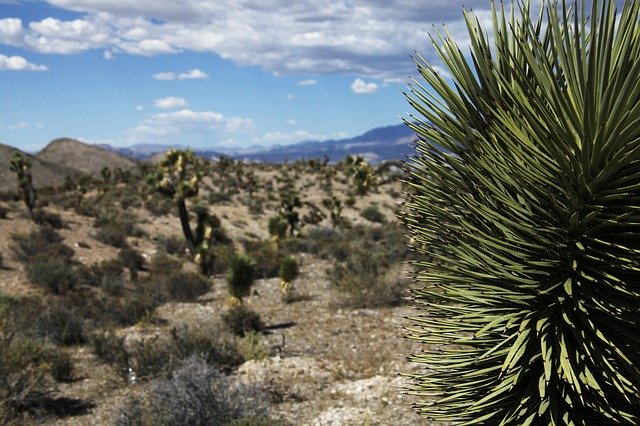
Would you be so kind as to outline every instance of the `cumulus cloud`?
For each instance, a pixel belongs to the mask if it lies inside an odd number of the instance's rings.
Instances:
[[[286,0],[248,0],[241,2],[230,0],[211,1],[205,0],[184,1],[158,0],[47,0],[54,6],[80,14],[79,18],[68,20],[50,18],[24,23],[20,19],[9,17],[0,20],[0,43],[44,53],[76,53],[91,49],[104,49],[119,53],[149,56],[187,51],[214,53],[241,66],[258,66],[277,75],[299,74],[349,74],[382,81],[405,77],[415,69],[408,55],[417,49],[429,60],[436,62],[437,57],[429,41],[428,32],[432,31],[431,24],[446,23],[450,33],[464,45],[468,40],[461,12],[463,0],[432,0],[426,8],[423,2],[409,2],[405,0],[368,1],[301,0],[292,4]],[[475,11],[482,23],[490,21],[489,1],[484,0],[464,0],[464,4]]]
[[[179,73],[173,72],[162,72],[153,74],[153,78],[164,81],[180,80],[199,79],[208,79],[209,77],[206,73],[198,69],[193,69],[186,72]]]
[[[217,111],[195,111],[187,108],[183,108],[178,110],[153,114],[148,116],[137,125],[127,131],[131,141],[138,143],[143,142],[160,141],[164,143],[175,143],[180,137],[212,138],[213,141],[222,138],[229,138],[236,134],[253,134],[255,127],[254,121],[250,118],[234,116],[227,116]],[[167,103],[179,104],[179,101],[167,101]],[[166,98],[161,101],[171,98]]]
[[[368,83],[359,78],[356,78],[350,87],[353,92],[357,94],[368,94],[375,93],[378,89],[378,85],[372,82]]]
[[[25,71],[46,71],[48,70],[47,66],[34,64],[29,62],[24,58],[20,56],[7,56],[0,54],[0,70]]]
[[[186,100],[182,98],[176,97],[165,97],[167,98],[157,99],[154,101],[154,105],[156,108],[165,109],[184,108],[188,106],[188,104]]]
[[[316,85],[317,83],[317,81],[313,79],[305,79],[307,80],[302,80],[296,83],[296,85],[301,86],[309,86]]]

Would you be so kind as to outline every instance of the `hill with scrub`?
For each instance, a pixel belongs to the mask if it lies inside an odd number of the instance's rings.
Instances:
[[[35,224],[16,194],[5,194],[0,201],[0,404],[1,421],[61,425],[112,424],[188,424],[192,418],[210,418],[214,424],[317,425],[350,424],[421,424],[409,405],[413,400],[401,391],[410,383],[396,373],[411,370],[403,358],[415,349],[398,331],[410,309],[405,303],[411,273],[403,262],[411,257],[396,216],[403,185],[393,177],[400,171],[395,164],[374,166],[355,156],[331,165],[319,159],[277,164],[248,164],[224,157],[219,161],[195,160],[187,166],[185,182],[197,192],[172,181],[185,196],[194,245],[210,264],[204,275],[182,230],[177,198],[164,179],[172,172],[170,168],[137,167],[129,173],[82,177],[83,192],[70,185],[38,191],[39,208],[48,212]],[[200,181],[191,179],[197,170],[203,175]]]

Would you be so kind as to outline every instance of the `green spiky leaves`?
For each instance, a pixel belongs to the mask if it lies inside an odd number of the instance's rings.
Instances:
[[[427,372],[416,376],[417,411],[436,420],[475,424],[599,424],[640,422],[640,202],[640,1],[627,1],[617,16],[613,0],[593,1],[592,6],[546,3],[534,19],[527,3],[508,13],[496,6],[493,13],[493,45],[473,14],[465,13],[471,42],[471,54],[468,60],[445,30],[436,34],[432,41],[454,83],[450,84],[419,56],[415,62],[427,85],[415,81],[407,98],[417,113],[408,123],[417,133],[417,156],[409,165],[406,224],[412,232],[415,249],[426,256],[417,264],[417,279],[425,285],[414,294],[422,309],[408,337],[424,343],[425,352],[411,358],[426,365]]]

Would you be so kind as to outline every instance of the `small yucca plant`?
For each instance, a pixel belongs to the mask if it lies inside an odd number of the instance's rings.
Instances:
[[[432,419],[465,424],[640,424],[640,1],[626,1],[619,15],[611,0],[594,0],[589,11],[583,1],[569,7],[563,2],[544,3],[536,19],[531,18],[528,2],[509,14],[493,7],[493,45],[473,14],[465,13],[471,44],[471,60],[466,58],[447,32],[435,35],[433,43],[453,81],[452,86],[419,56],[416,62],[427,87],[415,81],[407,98],[418,113],[408,124],[416,131],[418,156],[410,162],[405,221],[424,260],[416,262],[417,278],[425,286],[414,294],[423,314],[413,319],[409,337],[424,343],[425,352],[411,358],[428,369],[416,378],[417,411]]]
[[[294,292],[292,281],[298,276],[299,270],[297,259],[294,255],[287,255],[282,258],[279,271],[279,275],[281,280],[281,298],[286,303],[293,301],[293,290]]]
[[[255,279],[256,263],[251,257],[240,253],[234,253],[229,260],[229,266],[225,276],[227,281],[229,297],[228,304],[232,306],[242,305],[242,299],[250,294],[250,291]]]

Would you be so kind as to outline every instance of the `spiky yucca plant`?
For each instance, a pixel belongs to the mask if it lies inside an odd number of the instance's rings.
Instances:
[[[528,2],[509,12],[493,5],[493,44],[473,13],[464,13],[472,46],[469,60],[446,31],[436,33],[432,41],[454,84],[450,84],[418,55],[416,64],[427,85],[414,82],[407,100],[418,113],[407,122],[417,133],[417,155],[408,165],[409,173],[405,221],[411,232],[415,248],[426,256],[416,263],[417,279],[425,285],[414,293],[422,314],[412,319],[409,337],[423,343],[425,351],[411,358],[425,366],[425,373],[416,376],[417,411],[430,418],[460,424],[640,424],[640,1],[626,1],[619,14],[612,0],[593,0],[592,5],[548,2],[532,17]]]

